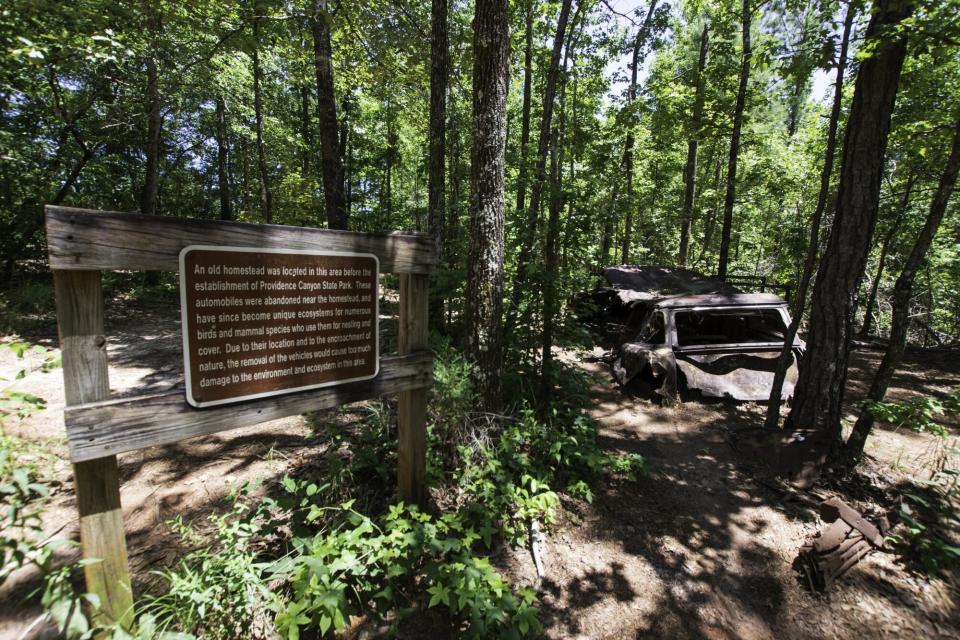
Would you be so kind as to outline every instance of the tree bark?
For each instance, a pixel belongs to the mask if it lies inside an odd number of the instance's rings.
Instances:
[[[520,233],[520,245],[509,305],[506,315],[506,334],[511,332],[523,288],[526,283],[529,264],[532,257],[537,227],[539,226],[539,214],[542,192],[546,177],[546,162],[550,139],[552,117],[562,51],[572,0],[562,0],[544,92],[536,162],[527,216]]]
[[[528,148],[529,144],[532,94],[532,56],[533,34],[533,16],[535,4],[535,0],[527,0],[526,5],[524,56],[524,77],[521,119],[521,130],[520,153],[518,173],[516,211],[518,215],[523,215],[525,204],[527,181]]]
[[[272,223],[272,196],[264,142],[264,123],[262,89],[262,69],[259,56],[260,42],[260,6],[258,2],[254,7],[253,30],[252,56],[256,144],[259,180],[259,201],[261,213],[265,222],[269,224]]]
[[[622,238],[621,259],[623,264],[628,264],[630,260],[630,249],[633,237],[633,176],[634,172],[633,153],[635,141],[634,132],[637,120],[633,112],[633,104],[636,98],[639,63],[639,56],[648,36],[654,13],[658,0],[652,0],[648,9],[648,13],[635,38],[630,62],[631,78],[627,93],[627,99],[625,107],[627,132],[625,138],[624,152],[621,165],[625,173],[627,209],[624,224],[624,234]]]
[[[726,278],[728,267],[730,241],[736,192],[736,177],[746,96],[749,81],[752,53],[751,36],[752,12],[751,0],[742,0],[741,15],[742,37],[742,56],[737,97],[735,105],[728,163],[726,188],[718,267],[718,277],[722,279]]]
[[[310,159],[313,152],[313,144],[311,128],[310,89],[307,85],[300,86],[301,104],[301,135],[303,139],[304,148],[301,157],[301,170],[303,179],[309,177],[310,173]]]
[[[503,329],[501,316],[502,306],[504,243],[504,176],[506,129],[506,101],[509,79],[509,17],[507,0],[477,0],[475,4],[473,45],[474,57],[471,166],[470,189],[470,236],[466,296],[468,351],[475,365],[474,381],[483,404],[489,410],[497,410],[502,403],[500,383],[502,360]]]
[[[696,182],[699,139],[702,134],[702,115],[705,97],[705,89],[704,72],[706,65],[709,40],[709,25],[705,24],[701,34],[697,73],[695,81],[695,96],[692,115],[692,134],[688,142],[687,159],[684,174],[685,188],[678,259],[678,263],[682,268],[687,266],[690,235],[693,221],[693,211],[696,194]]]
[[[449,51],[447,28],[448,11],[447,0],[432,0],[431,21],[431,67],[430,90],[428,206],[427,230],[435,240],[441,261],[445,243],[446,209],[445,161],[446,141],[446,103]],[[440,329],[443,325],[444,298],[434,279],[430,304],[431,324]]]
[[[332,66],[331,19],[327,0],[314,0],[310,25],[314,43],[314,56],[317,90],[317,106],[327,224],[329,229],[347,229],[348,222],[344,191],[344,176],[338,130],[333,71]]]
[[[841,408],[845,390],[852,322],[851,314],[865,265],[876,222],[880,187],[890,121],[906,51],[906,32],[895,29],[912,12],[909,0],[878,0],[865,35],[866,45],[876,44],[872,55],[861,62],[845,137],[835,215],[827,246],[820,264],[812,298],[809,343],[795,393],[795,403],[786,423],[789,431],[804,430],[805,436],[781,452],[800,465],[800,478],[803,483],[815,480],[828,456],[835,452],[840,433]]]
[[[895,285],[893,299],[893,320],[887,349],[874,378],[866,399],[875,402],[883,401],[892,378],[905,350],[907,333],[909,326],[909,308],[916,276],[926,257],[928,251],[944,218],[949,200],[954,190],[960,168],[960,115],[955,122],[951,152],[930,206],[925,224],[912,248],[911,252]],[[865,443],[872,429],[874,418],[868,410],[862,410],[846,444],[844,453],[849,462],[855,462],[862,457]]]
[[[807,294],[819,251],[820,232],[823,216],[829,196],[843,96],[843,88],[850,36],[856,11],[856,3],[850,1],[846,13],[837,67],[834,96],[828,128],[824,163],[821,173],[817,204],[812,217],[807,250],[800,282],[794,299],[791,322],[785,335],[784,345],[778,359],[769,399],[765,422],[766,427],[772,429],[779,425],[780,409],[782,401],[782,388],[788,370],[793,359],[793,344],[805,310]]]
[[[876,272],[872,281],[864,311],[864,319],[859,332],[859,336],[864,339],[868,338],[873,328],[873,318],[872,313],[877,303],[878,291],[891,245],[899,229],[909,203],[914,177],[912,173],[908,178],[901,204],[890,227],[885,235],[881,244],[881,248],[878,258],[878,264]]]
[[[146,60],[147,83],[146,88],[147,134],[144,147],[144,153],[146,158],[144,187],[141,193],[140,206],[141,213],[148,215],[155,215],[158,209],[159,189],[159,169],[161,145],[162,120],[161,101],[159,86],[159,70],[156,56],[162,27],[162,19],[159,6],[148,9],[147,27],[151,44]]]
[[[225,101],[219,94],[216,98],[216,131],[217,153],[218,187],[220,203],[220,220],[232,220],[232,206],[229,176],[229,143]]]

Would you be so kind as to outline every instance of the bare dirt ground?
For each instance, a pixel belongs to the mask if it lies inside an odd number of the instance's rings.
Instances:
[[[821,526],[809,503],[765,477],[749,436],[763,419],[761,405],[691,401],[674,408],[659,407],[644,388],[622,391],[613,384],[605,366],[595,361],[596,352],[564,354],[595,375],[591,413],[599,425],[602,444],[610,450],[642,453],[650,471],[636,482],[611,482],[598,487],[593,504],[566,501],[558,525],[550,532],[545,551],[546,578],[540,591],[546,638],[849,638],[863,635],[884,638],[960,638],[960,590],[955,583],[912,576],[890,553],[873,553],[830,596],[813,596],[800,583],[791,567],[799,546]],[[296,417],[120,456],[122,497],[135,590],[141,592],[156,580],[150,571],[174,561],[183,551],[166,522],[177,515],[197,522],[220,505],[231,484],[257,478],[270,482],[325,449],[321,420]],[[107,309],[112,392],[116,395],[160,390],[176,381],[182,367],[177,301],[162,299],[150,303],[114,301]],[[13,387],[46,398],[48,407],[7,430],[39,443],[55,456],[50,475],[54,488],[43,519],[47,536],[77,540],[76,509],[62,426],[63,396],[61,372],[32,370]],[[867,482],[886,487],[920,471],[927,457],[930,437],[879,428],[868,444]],[[891,396],[940,393],[960,383],[960,362],[925,355],[908,357]],[[0,639],[18,637],[40,611],[22,599],[36,584],[36,576],[25,570],[0,587]],[[495,560],[518,583],[533,584],[537,578],[528,550],[514,549]],[[853,408],[880,353],[865,351],[854,354],[848,401]],[[0,351],[0,376],[11,380],[18,369],[37,367],[43,356],[31,353],[22,361],[7,350]],[[55,347],[55,327],[44,324],[24,336],[33,342]],[[28,637],[50,637],[50,631],[39,626]]]

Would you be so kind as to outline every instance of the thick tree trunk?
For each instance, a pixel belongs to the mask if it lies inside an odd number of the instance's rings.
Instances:
[[[802,482],[814,480],[827,457],[833,453],[839,440],[841,412],[846,382],[852,319],[851,314],[865,265],[876,222],[880,187],[890,121],[906,51],[906,32],[895,29],[911,12],[911,2],[902,0],[878,0],[865,35],[865,45],[876,45],[872,55],[862,61],[857,79],[845,137],[835,217],[813,290],[808,346],[795,393],[794,406],[787,421],[788,431],[803,430],[804,436],[783,452],[790,467],[800,464]]]
[[[682,267],[687,266],[690,236],[693,222],[693,213],[696,190],[697,164],[699,140],[702,134],[702,118],[705,96],[705,83],[704,72],[706,65],[709,40],[709,25],[705,24],[701,33],[698,63],[695,81],[695,96],[691,120],[692,126],[691,137],[688,141],[687,159],[684,174],[685,188],[678,259],[678,264]]]
[[[784,346],[778,359],[770,394],[765,422],[766,427],[772,429],[779,425],[780,410],[782,399],[782,388],[793,357],[793,344],[805,311],[807,294],[814,270],[819,249],[821,223],[829,195],[834,162],[839,121],[842,108],[844,78],[853,20],[856,14],[856,3],[850,2],[847,9],[837,65],[837,71],[833,101],[827,134],[824,164],[821,173],[817,204],[811,220],[807,250],[800,282],[793,302],[792,319],[785,336]]]
[[[504,175],[506,128],[506,101],[509,79],[509,16],[507,0],[477,0],[475,5],[473,46],[474,56],[472,135],[470,192],[470,240],[466,290],[468,351],[475,364],[475,384],[484,406],[494,411],[501,406],[500,380],[502,367],[503,330],[501,314],[502,308],[504,244]]]
[[[325,201],[328,229],[347,229],[348,222],[344,191],[344,176],[338,130],[333,71],[332,66],[331,19],[326,0],[314,0],[310,25],[314,43],[314,56],[317,90],[317,106]]]
[[[529,264],[532,257],[537,228],[539,224],[539,215],[542,191],[546,178],[546,162],[550,139],[551,125],[562,51],[572,0],[562,0],[552,51],[550,65],[547,71],[547,80],[544,92],[536,162],[527,216],[520,232],[520,245],[509,305],[506,315],[506,331],[508,335],[512,329],[523,289],[526,284]]]
[[[529,147],[532,92],[532,57],[533,35],[533,20],[535,0],[527,0],[525,22],[524,67],[524,78],[521,117],[521,134],[517,189],[516,211],[518,216],[524,213],[527,183],[528,145]]]
[[[256,14],[253,20],[253,39],[252,52],[255,128],[259,182],[259,203],[262,217],[267,224],[272,223],[272,196],[264,140],[264,122],[262,88],[262,70],[259,54],[260,45],[259,31],[260,19],[259,14],[261,10],[259,4],[255,4],[254,10]]]
[[[907,333],[909,326],[909,308],[916,276],[943,220],[960,171],[960,115],[955,124],[951,152],[930,206],[924,226],[914,245],[894,288],[893,319],[887,350],[868,392],[867,399],[876,402],[883,401],[892,378],[905,350]],[[874,418],[868,410],[862,410],[845,447],[845,455],[848,461],[855,462],[862,457],[865,443],[872,429]]]
[[[633,104],[636,98],[638,73],[640,61],[639,57],[648,37],[657,3],[657,0],[651,0],[646,17],[639,29],[634,40],[630,66],[631,74],[631,80],[628,88],[625,109],[627,114],[626,123],[627,128],[622,165],[625,175],[627,209],[624,224],[624,232],[621,251],[623,264],[628,264],[630,260],[630,249],[633,238],[633,184],[634,170],[633,153],[635,142],[635,136],[634,132],[637,120],[633,111]]]
[[[733,118],[733,124],[728,161],[727,178],[718,266],[718,277],[722,279],[727,275],[731,234],[736,193],[736,179],[743,119],[752,58],[751,29],[753,8],[750,0],[742,0],[741,16],[742,36],[742,55],[738,89]]]
[[[908,178],[901,204],[890,227],[882,240],[878,261],[877,269],[871,284],[864,311],[864,319],[859,332],[859,337],[867,339],[873,329],[873,311],[876,306],[880,282],[881,282],[890,248],[897,234],[909,203],[914,177],[912,173]]]
[[[427,228],[437,245],[438,252],[442,259],[445,242],[446,199],[445,194],[446,103],[448,67],[447,0],[432,0],[430,106],[429,137],[428,214]],[[443,326],[444,312],[444,299],[434,280],[430,305],[431,324],[438,328]]]
[[[232,206],[229,176],[229,143],[225,101],[219,94],[216,98],[216,131],[217,153],[218,187],[220,203],[220,219],[225,220],[232,220]]]

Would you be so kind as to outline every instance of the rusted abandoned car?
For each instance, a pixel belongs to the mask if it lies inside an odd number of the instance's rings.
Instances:
[[[621,386],[638,376],[645,376],[667,403],[678,400],[681,387],[698,391],[705,396],[730,398],[747,401],[768,399],[776,363],[790,319],[786,301],[773,293],[743,293],[731,284],[689,270],[658,267],[621,266],[606,268],[604,274],[611,286],[590,295],[602,315],[621,321],[612,372]],[[783,398],[791,398],[797,377],[797,362],[805,345],[798,337],[793,343],[793,358],[782,391]]]

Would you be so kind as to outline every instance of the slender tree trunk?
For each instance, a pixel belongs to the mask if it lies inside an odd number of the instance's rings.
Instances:
[[[871,56],[862,61],[857,79],[845,137],[835,216],[827,246],[820,264],[812,297],[809,344],[795,393],[795,403],[787,421],[788,431],[804,430],[804,438],[795,439],[783,452],[791,468],[800,463],[802,483],[815,480],[825,459],[836,450],[840,433],[841,408],[845,390],[852,322],[851,314],[875,227],[887,139],[901,71],[906,52],[906,32],[895,28],[911,14],[911,2],[902,0],[878,0],[865,35],[866,46],[876,44]]]
[[[785,336],[784,346],[778,359],[770,394],[765,422],[766,427],[772,429],[778,427],[782,397],[782,388],[793,357],[793,345],[805,310],[807,294],[815,266],[819,249],[821,223],[829,196],[836,147],[837,135],[843,99],[843,88],[849,42],[853,22],[856,12],[856,3],[850,1],[845,18],[840,50],[837,62],[837,71],[833,101],[827,134],[824,164],[821,173],[817,204],[811,220],[808,244],[801,279],[793,302],[792,319]]]
[[[882,402],[892,378],[905,350],[907,333],[909,326],[909,308],[915,280],[944,217],[960,171],[960,114],[955,123],[951,152],[930,206],[924,226],[914,245],[894,288],[893,319],[888,347],[874,378],[867,396],[868,401]],[[872,429],[874,418],[868,410],[862,410],[846,444],[844,453],[848,461],[855,462],[862,457],[865,443]]]
[[[648,37],[657,3],[657,0],[651,0],[647,15],[635,38],[630,62],[631,80],[628,88],[625,109],[627,114],[626,123],[627,128],[622,165],[625,174],[627,210],[624,223],[624,234],[622,240],[622,263],[627,264],[630,259],[630,249],[633,238],[633,184],[634,170],[633,153],[635,142],[635,129],[637,122],[633,109],[633,104],[636,98],[638,73],[640,61],[639,57]]]
[[[552,347],[555,319],[558,312],[557,298],[559,253],[558,248],[560,229],[560,213],[563,207],[562,174],[565,135],[567,118],[566,95],[568,61],[575,59],[576,38],[571,27],[571,33],[565,48],[563,66],[563,77],[560,90],[560,108],[558,122],[553,129],[551,137],[551,186],[544,258],[545,276],[542,295],[543,301],[541,355],[541,370],[539,396],[541,406],[547,406],[551,383]]]
[[[545,279],[543,291],[543,305],[541,363],[541,373],[539,395],[541,405],[547,405],[550,384],[554,319],[557,295],[556,286],[557,253],[556,247],[559,230],[559,217],[561,206],[560,162],[558,161],[559,127],[554,127],[551,138],[551,190],[548,208],[548,218],[545,248]]]
[[[313,144],[311,126],[310,91],[310,87],[306,85],[300,86],[301,108],[301,133],[303,140],[304,147],[301,157],[301,167],[302,177],[307,178],[310,174],[310,159],[313,152]]]
[[[742,56],[737,97],[735,105],[728,163],[725,199],[718,268],[718,277],[723,279],[727,276],[730,241],[736,192],[736,178],[741,135],[752,56],[751,36],[752,12],[751,0],[742,0],[741,16],[742,36]]]
[[[693,211],[696,194],[697,161],[698,155],[699,139],[702,135],[702,115],[705,97],[705,83],[704,72],[706,65],[709,40],[709,25],[705,24],[701,34],[697,73],[695,81],[695,96],[692,114],[692,128],[691,137],[688,141],[687,159],[684,174],[685,188],[678,259],[678,264],[682,267],[687,266],[690,236],[693,222]]]
[[[259,30],[260,20],[259,16],[261,9],[258,2],[254,7],[255,14],[253,21],[253,38],[252,53],[255,125],[258,171],[260,184],[259,191],[259,201],[261,213],[265,222],[269,224],[272,223],[272,196],[269,177],[264,140],[264,124],[262,86],[262,69],[259,56],[260,42]]]
[[[448,53],[447,17],[448,13],[447,0],[432,0],[431,23],[431,69],[430,92],[428,204],[428,231],[435,240],[441,261],[445,243],[444,233],[446,224],[445,163],[446,139],[446,100],[448,76]],[[433,327],[442,328],[444,323],[444,298],[435,279],[431,291],[430,314]]]
[[[550,65],[547,72],[547,81],[543,98],[543,107],[540,125],[538,148],[527,218],[521,229],[520,236],[520,246],[510,300],[506,315],[506,334],[511,332],[522,292],[527,280],[528,267],[532,257],[536,233],[540,218],[539,214],[543,187],[546,179],[546,161],[550,139],[551,125],[562,51],[572,0],[562,0],[553,46]]]
[[[338,128],[332,63],[331,18],[327,0],[314,0],[310,25],[314,43],[314,55],[317,89],[317,106],[324,190],[328,229],[347,229],[348,222],[344,191],[344,177]]]
[[[518,216],[524,213],[527,183],[528,150],[530,135],[531,105],[532,99],[532,57],[533,35],[533,20],[535,0],[527,0],[526,5],[524,57],[524,77],[521,119],[521,130],[520,153],[518,175],[516,209]]]
[[[707,219],[704,224],[704,236],[699,259],[706,265],[708,261],[706,257],[712,244],[714,231],[719,211],[720,202],[719,198],[715,195],[713,205],[709,211]],[[714,195],[719,193],[720,180],[722,165],[722,159],[718,158],[714,165],[713,189]]]
[[[217,153],[218,187],[220,203],[220,219],[225,220],[232,220],[232,207],[229,176],[229,143],[225,101],[219,94],[216,98],[216,131]]]
[[[146,215],[156,215],[159,211],[161,137],[162,133],[162,115],[157,54],[162,28],[162,20],[159,5],[150,11],[148,26],[151,40],[150,49],[146,62],[147,80],[146,92],[147,108],[147,134],[144,149],[146,159],[145,170],[145,179],[140,201],[140,211]],[[144,285],[154,286],[160,283],[160,274],[156,271],[145,272]]]
[[[466,290],[468,351],[475,364],[475,384],[485,408],[495,410],[501,406],[500,380],[502,367],[503,328],[501,315],[502,307],[504,245],[504,174],[506,131],[506,101],[509,79],[509,16],[507,0],[477,0],[475,4],[473,45],[474,57],[472,135],[470,192],[470,241]]]
[[[900,208],[897,212],[890,228],[885,235],[881,244],[881,248],[878,258],[878,264],[876,272],[872,281],[864,311],[864,319],[859,332],[859,337],[867,339],[873,329],[873,311],[877,303],[878,291],[891,245],[897,234],[909,203],[914,177],[912,173],[908,178]]]
[[[347,220],[349,220],[352,212],[353,196],[353,169],[354,165],[352,136],[350,135],[351,129],[351,115],[353,111],[353,102],[352,93],[348,92],[342,99],[343,116],[340,120],[340,143],[344,177],[343,181],[344,187],[344,204]]]
[[[161,110],[161,97],[159,87],[159,73],[156,55],[162,25],[158,7],[150,12],[149,27],[152,43],[146,62],[147,81],[146,88],[147,131],[144,149],[146,159],[144,187],[141,194],[140,207],[141,213],[148,215],[156,215],[158,210],[159,188],[159,168],[161,145],[162,115]]]

